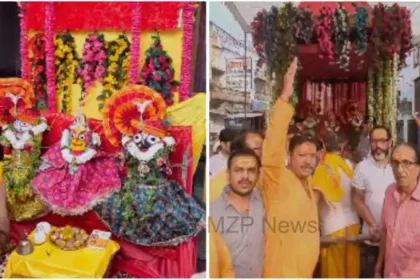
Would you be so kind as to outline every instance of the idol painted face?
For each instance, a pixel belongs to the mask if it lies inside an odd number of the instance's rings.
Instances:
[[[391,144],[391,139],[389,139],[389,136],[386,130],[381,128],[379,128],[374,130],[371,136],[370,143],[371,141],[371,151],[372,155],[376,161],[380,161],[386,159],[389,153],[389,151]]]
[[[24,122],[20,120],[16,120],[14,123],[14,127],[18,133],[23,133],[30,130],[32,127],[32,125],[28,123]]]
[[[163,138],[150,134],[143,132],[141,132],[134,135],[132,139],[135,144],[137,148],[137,151],[129,151],[133,156],[137,157],[141,160],[148,161],[154,158],[157,152],[162,149],[166,146],[171,146],[175,144],[174,138],[169,136]]]
[[[416,184],[419,176],[420,168],[417,163],[416,154],[411,147],[403,145],[397,147],[393,153],[391,161],[391,165],[393,169],[394,175],[396,179],[398,186],[403,188],[410,187]]]
[[[255,157],[246,155],[233,158],[231,165],[228,171],[229,175],[229,181],[231,190],[238,195],[242,196],[246,196],[250,194],[255,186],[259,176],[259,172],[258,163]]]
[[[71,150],[77,152],[82,152],[87,148],[88,142],[87,135],[86,131],[72,131],[71,144]]]

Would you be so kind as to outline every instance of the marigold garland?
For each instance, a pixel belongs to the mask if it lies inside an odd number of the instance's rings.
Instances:
[[[105,66],[107,55],[106,57],[105,40],[104,36],[105,35],[101,34],[94,33],[89,35],[84,44],[83,53],[83,60],[77,69],[78,83],[82,84],[82,94],[80,100],[80,105],[83,106],[90,89],[91,89],[96,81],[102,82],[105,75],[106,70]]]
[[[71,113],[71,92],[72,84],[75,82],[76,70],[79,64],[79,61],[76,50],[76,46],[74,37],[69,33],[64,33],[56,35],[55,44],[55,64],[57,89],[57,93],[62,93],[63,96],[62,101],[62,112],[69,114]]]
[[[30,51],[30,63],[31,69],[29,78],[36,94],[36,106],[38,110],[46,109],[48,106],[47,86],[46,67],[46,55],[45,51],[46,43],[44,34],[38,33],[31,38],[28,44],[28,47]]]
[[[106,69],[106,74],[103,85],[103,89],[101,93],[97,98],[99,111],[103,109],[105,100],[107,100],[115,91],[119,90],[128,85],[129,81],[128,72],[129,74],[130,56],[130,52],[131,44],[128,38],[124,33],[115,40],[106,43],[106,48],[107,52]]]

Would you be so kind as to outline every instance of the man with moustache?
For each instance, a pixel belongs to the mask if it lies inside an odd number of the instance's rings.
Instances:
[[[394,175],[389,160],[389,152],[392,145],[392,138],[389,129],[383,126],[376,126],[370,132],[369,137],[371,154],[356,166],[352,182],[352,202],[354,207],[363,221],[363,226],[362,233],[371,237],[371,241],[367,241],[362,245],[361,258],[361,278],[370,278],[374,277],[374,268],[378,258],[381,227],[381,215],[386,188],[395,182]]]
[[[293,92],[293,84],[297,66],[297,60],[295,57],[283,79],[283,87],[278,99],[275,104],[270,118],[271,122],[268,127],[263,144],[261,178],[262,191],[266,208],[266,239],[264,271],[264,277],[271,278],[311,278],[318,260],[320,247],[320,236],[318,226],[317,198],[314,194],[311,185],[310,178],[316,163],[317,148],[315,140],[307,135],[296,135],[289,141],[289,156],[286,149],[288,129],[294,113],[294,107],[289,103]],[[287,156],[289,157],[288,166],[285,166]]]
[[[250,149],[232,151],[228,160],[228,171],[229,185],[225,187],[221,196],[210,205],[210,214],[211,218],[210,223],[210,239],[214,244],[210,244],[211,247],[223,249],[226,245],[231,256],[221,255],[220,252],[214,252],[213,256],[218,257],[219,261],[217,263],[211,256],[210,263],[214,267],[209,267],[211,271],[220,271],[219,276],[222,276],[222,267],[228,267],[228,263],[231,261],[237,278],[261,278],[263,274],[264,254],[264,220],[265,212],[262,198],[259,190],[254,187],[259,178],[261,163],[259,157]],[[219,234],[223,239],[217,240]],[[221,262],[220,259],[225,260]]]
[[[396,278],[420,278],[420,221],[419,217],[420,213],[420,189],[419,185],[420,165],[420,155],[418,149],[408,144],[404,143],[397,146],[392,153],[391,164],[396,180],[386,191],[382,215],[382,222],[383,226],[379,257],[375,269],[375,277]]]
[[[263,138],[261,134],[256,131],[248,130],[244,130],[234,137],[230,144],[230,151],[249,149],[253,151],[261,159]],[[225,171],[226,167],[223,172],[221,172],[210,180],[210,202],[216,200],[221,195],[224,188],[228,183],[228,173]],[[210,163],[211,167],[213,164],[211,161]]]

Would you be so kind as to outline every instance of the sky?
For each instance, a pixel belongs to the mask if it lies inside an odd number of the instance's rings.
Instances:
[[[243,32],[231,13],[222,2],[210,2],[209,6],[210,20],[233,36],[240,40],[244,38]],[[400,88],[402,97],[411,100],[414,98],[414,91],[413,80],[419,76],[419,70],[413,68],[413,57],[409,56],[407,59],[407,67],[402,70],[400,74]],[[251,23],[257,12],[263,9],[269,9],[272,5],[281,6],[282,2],[235,2],[236,5],[247,23]],[[412,23],[413,37],[420,34],[420,2],[398,2],[399,5],[408,7],[412,13]],[[379,2],[368,2],[374,5]],[[296,2],[297,5],[300,2]]]

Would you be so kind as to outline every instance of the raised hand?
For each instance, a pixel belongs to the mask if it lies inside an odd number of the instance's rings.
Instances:
[[[283,86],[282,91],[280,95],[280,98],[284,99],[285,101],[289,101],[293,93],[293,85],[295,76],[297,69],[297,57],[294,57],[294,58],[287,71],[283,79]]]

